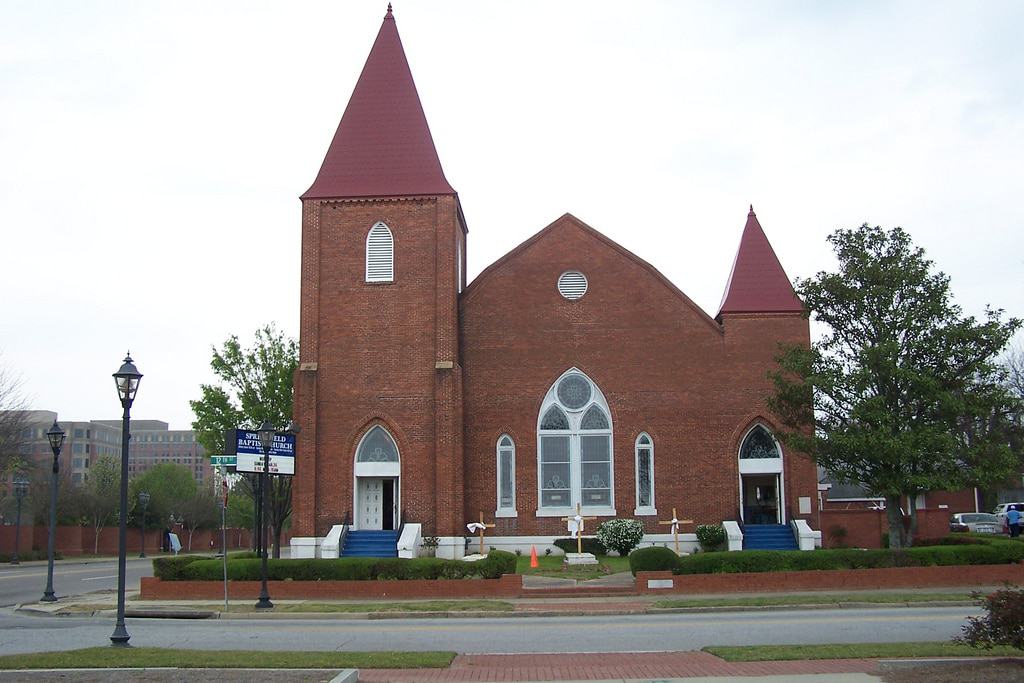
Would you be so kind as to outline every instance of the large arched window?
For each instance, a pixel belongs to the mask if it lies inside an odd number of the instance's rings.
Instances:
[[[762,459],[779,458],[780,454],[777,443],[770,433],[762,425],[757,425],[748,433],[742,445],[740,453],[740,459]]]
[[[507,517],[516,517],[515,492],[515,446],[511,437],[504,433],[497,441],[497,503],[496,516]]]
[[[366,282],[391,282],[394,278],[394,248],[392,232],[383,222],[378,222],[369,231],[366,240]]]
[[[574,511],[577,502],[590,514],[614,515],[613,482],[612,424],[609,407],[601,391],[588,377],[575,368],[565,372],[546,394],[538,416],[538,460],[539,516],[563,516]]]
[[[640,433],[635,442],[636,500],[635,515],[650,515],[657,514],[654,501],[654,446],[653,441],[647,433]]]
[[[356,459],[358,463],[399,463],[398,449],[390,434],[380,426],[374,426],[364,437],[359,446]]]

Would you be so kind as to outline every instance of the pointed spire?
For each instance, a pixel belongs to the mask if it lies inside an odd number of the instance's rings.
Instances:
[[[445,177],[437,154],[389,3],[387,13],[315,181],[301,199],[307,199],[456,194]]]
[[[717,318],[724,313],[759,313],[802,312],[805,308],[795,293],[789,280],[757,219],[751,205]]]

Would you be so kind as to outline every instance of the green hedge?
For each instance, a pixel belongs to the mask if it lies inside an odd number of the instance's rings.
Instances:
[[[48,560],[48,551],[40,550],[29,550],[18,553],[19,562]],[[0,564],[8,564],[13,558],[13,554],[4,552],[6,553],[0,553]],[[60,560],[64,558],[60,551],[55,551],[54,560]]]
[[[1024,543],[996,542],[989,544],[954,545],[914,547],[900,551],[880,550],[838,549],[809,551],[757,551],[701,553],[681,558],[673,572],[677,574],[764,572],[928,566],[985,565],[1013,563],[1024,560]]]
[[[638,571],[659,571],[674,570],[678,564],[679,558],[674,551],[666,547],[654,546],[635,550],[629,554],[629,563],[631,572],[635,576]]]
[[[516,556],[509,552],[492,550],[485,559],[474,562],[428,558],[403,559],[397,558],[350,558],[293,560],[267,559],[267,575],[269,580],[289,581],[367,580],[455,579],[472,578],[498,578],[502,575],[515,573]],[[200,580],[215,581],[223,579],[223,560],[209,559],[198,556],[154,559],[154,574],[163,580]],[[261,561],[256,558],[228,559],[228,580],[243,581],[259,581]]]
[[[582,537],[582,552],[592,554],[596,556],[602,556],[607,555],[607,548],[595,537]],[[568,553],[577,553],[579,546],[576,538],[561,538],[553,540],[553,545]]]

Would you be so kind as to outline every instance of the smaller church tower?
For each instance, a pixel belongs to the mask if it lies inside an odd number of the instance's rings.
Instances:
[[[738,374],[737,383],[750,397],[751,412],[741,419],[741,434],[736,434],[739,445],[738,471],[741,492],[740,509],[744,522],[749,525],[784,520],[783,512],[788,509],[791,515],[809,515],[816,524],[817,518],[812,501],[806,494],[817,489],[816,471],[805,458],[786,453],[774,436],[778,429],[763,399],[775,391],[766,369],[777,367],[776,358],[780,352],[780,345],[809,346],[809,324],[805,311],[751,206],[718,314],[715,318],[722,324],[726,348],[726,361],[732,372]],[[765,500],[774,501],[778,509],[764,519]],[[766,453],[773,453],[782,457],[760,457]]]
[[[462,459],[461,370],[458,343],[458,296],[464,277],[466,227],[457,194],[444,177],[390,6],[315,181],[302,196],[300,366],[295,379],[295,418],[301,427],[293,492],[294,536],[321,538],[346,519],[355,529],[397,530],[403,520],[423,524],[423,533],[453,537],[461,526]]]

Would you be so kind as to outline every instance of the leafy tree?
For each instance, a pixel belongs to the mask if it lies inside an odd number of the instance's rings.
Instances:
[[[196,417],[193,425],[199,442],[211,453],[221,453],[225,431],[237,428],[255,429],[265,421],[283,428],[292,418],[293,376],[298,364],[298,344],[270,324],[256,331],[253,345],[244,349],[237,336],[231,336],[219,350],[214,346],[211,367],[219,383],[200,386],[201,398],[189,403]],[[280,533],[291,512],[291,476],[268,476],[267,517],[273,539],[274,557],[279,557]],[[253,491],[255,475],[244,475],[251,482],[248,491]]]
[[[779,358],[780,371],[771,374],[777,391],[769,403],[786,427],[781,436],[799,450],[807,452],[841,481],[857,483],[885,499],[891,547],[911,546],[916,528],[915,496],[926,491],[981,486],[1005,478],[1015,465],[1007,438],[1006,423],[1020,404],[1006,389],[1005,372],[994,360],[1020,325],[1020,320],[1001,321],[1002,311],[987,310],[983,320],[963,316],[959,307],[952,302],[948,276],[937,271],[900,227],[890,230],[864,225],[855,230],[837,230],[828,238],[838,257],[840,271],[797,281],[796,288],[814,318],[826,328],[824,335],[809,348],[785,347]],[[908,524],[900,508],[903,496],[908,499]]]
[[[92,461],[87,480],[80,488],[82,515],[94,529],[94,554],[98,554],[100,530],[115,519],[119,510],[120,459],[112,456],[101,456]]]
[[[28,422],[27,403],[21,391],[20,381],[2,368],[0,368],[0,472],[9,473],[17,469],[24,470],[28,468],[25,458],[27,440],[24,437]]]
[[[217,500],[213,492],[208,487],[200,487],[192,497],[182,503],[179,507],[179,511],[184,527],[188,532],[187,549],[192,551],[192,539],[196,529],[202,527],[212,527],[216,526],[220,518]]]
[[[165,525],[171,515],[182,516],[185,505],[196,495],[197,485],[190,470],[184,466],[172,463],[160,463],[139,475],[129,483],[129,499],[134,506],[136,518],[141,512],[137,494],[144,491],[150,494],[150,500],[147,509],[147,517],[158,520]]]

